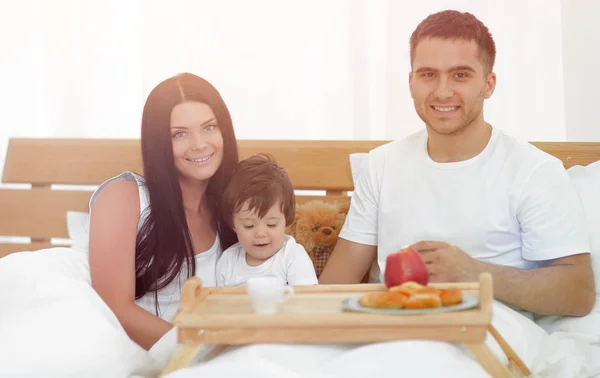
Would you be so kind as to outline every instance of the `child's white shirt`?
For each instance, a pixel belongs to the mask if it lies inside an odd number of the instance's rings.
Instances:
[[[298,244],[292,236],[285,235],[283,247],[270,258],[258,266],[249,266],[246,261],[246,253],[239,242],[233,245],[223,252],[216,266],[216,282],[217,286],[237,286],[246,285],[249,278],[253,277],[270,276],[278,277],[282,283],[292,285],[313,285],[318,283],[313,263],[302,245]]]

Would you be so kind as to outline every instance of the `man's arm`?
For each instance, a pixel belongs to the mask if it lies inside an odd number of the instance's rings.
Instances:
[[[319,279],[319,284],[353,284],[360,283],[365,274],[369,269],[375,258],[377,253],[377,246],[368,245],[352,242],[342,238],[339,238],[335,247]]]
[[[486,263],[471,257],[459,248],[438,241],[421,241],[411,246],[420,253],[427,266],[431,282],[455,282],[476,281],[481,273],[486,271],[492,273],[495,298],[524,310],[540,314],[553,315],[584,316],[590,312],[595,302],[595,286],[590,255],[585,253],[568,256],[542,262],[543,267],[528,270]]]
[[[479,271],[487,271],[492,274],[494,286],[494,292],[497,299],[530,312],[547,315],[585,316],[590,312],[595,302],[595,286],[590,256],[589,254],[579,254],[548,261],[544,267],[527,270],[491,264],[477,261]]]
[[[492,266],[484,267],[494,274],[495,290],[498,298],[524,309],[542,314],[581,316],[589,313],[595,301],[595,290],[593,272],[591,265],[589,237],[583,209],[577,193],[562,163],[556,158],[537,167],[523,185],[522,191],[514,198],[518,199],[515,214],[521,228],[522,257],[526,260],[539,262],[542,267],[530,271]]]
[[[383,175],[383,168],[384,162],[381,151],[376,149],[368,154],[361,168],[356,173],[354,193],[351,198],[350,207],[343,226],[340,231],[336,245],[330,256],[324,269],[319,278],[319,284],[353,284],[360,283],[377,256],[378,232],[379,194],[379,184]]]

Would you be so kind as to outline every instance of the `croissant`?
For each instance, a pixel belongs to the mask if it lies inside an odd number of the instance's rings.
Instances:
[[[394,292],[398,292],[409,296],[420,293],[429,294],[439,294],[438,290],[432,287],[428,286],[424,286],[414,282],[410,281],[401,285],[395,286],[388,289],[388,291]]]
[[[442,302],[438,294],[428,293],[418,293],[411,296],[406,300],[404,305],[406,309],[415,309],[434,308],[438,308],[442,306]]]
[[[440,298],[442,302],[443,306],[449,306],[456,305],[462,303],[463,298],[462,295],[462,291],[458,289],[444,289],[440,291]]]
[[[427,288],[428,287],[424,286],[412,281],[408,281],[400,285],[389,288],[388,291],[392,292],[396,292],[404,294],[408,296],[410,296]]]
[[[374,308],[395,309],[400,309],[404,307],[404,304],[408,297],[400,293],[390,292],[382,292],[380,293],[375,293],[367,294],[363,296],[359,299],[359,304],[364,307]]]

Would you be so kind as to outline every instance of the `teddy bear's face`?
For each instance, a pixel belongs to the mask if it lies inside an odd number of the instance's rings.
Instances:
[[[346,215],[333,206],[323,206],[321,207],[313,207],[305,209],[299,209],[296,225],[296,238],[298,242],[304,245],[307,250],[311,251],[316,247],[333,248],[337,241],[339,232],[344,222]]]

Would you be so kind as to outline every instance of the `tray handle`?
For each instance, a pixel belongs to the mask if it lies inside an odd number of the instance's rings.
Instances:
[[[201,281],[199,277],[195,276],[186,280],[182,288],[180,305],[179,306],[178,313],[184,313],[189,314],[193,312],[194,308],[204,300],[208,294],[208,290],[203,289]]]
[[[479,295],[480,307],[482,312],[491,316],[492,312],[493,300],[493,282],[492,275],[488,272],[484,272],[479,275]]]

